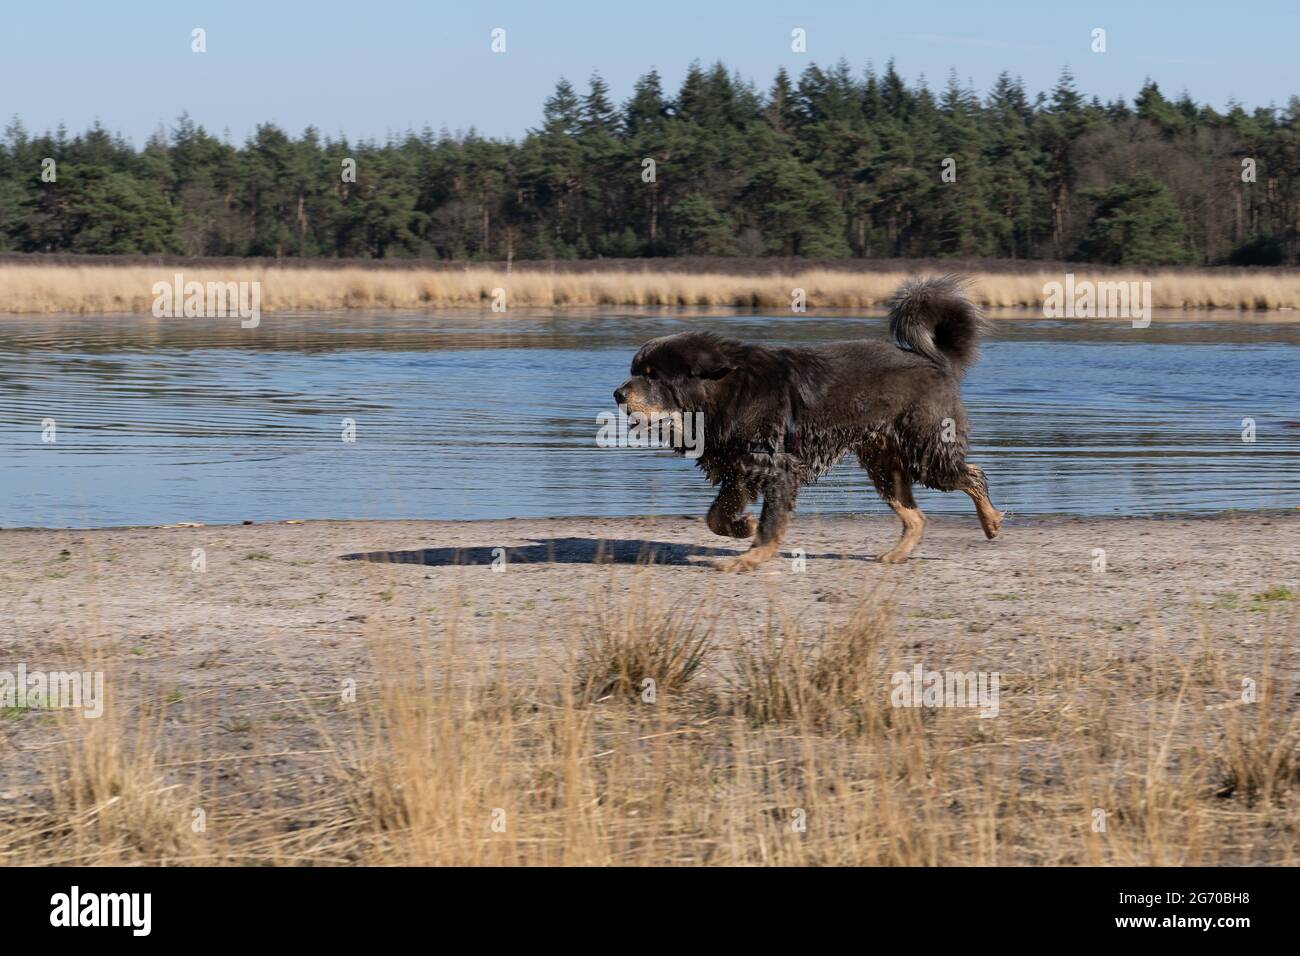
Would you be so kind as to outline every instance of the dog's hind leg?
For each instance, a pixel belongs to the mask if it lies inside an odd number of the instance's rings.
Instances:
[[[764,491],[763,505],[754,541],[749,550],[736,558],[720,560],[714,566],[722,571],[744,571],[751,570],[778,554],[780,542],[792,514],[798,490],[798,483],[790,476],[780,478]]]
[[[719,535],[736,538],[749,538],[755,535],[759,521],[751,515],[745,514],[745,510],[752,502],[752,498],[744,492],[736,482],[725,478],[722,483],[717,497],[708,511],[706,522],[710,530]]]
[[[996,509],[989,499],[987,480],[983,471],[978,466],[967,464],[965,476],[957,487],[971,498],[975,505],[979,519],[986,537],[991,540],[999,534],[1004,514]]]
[[[885,501],[900,518],[903,528],[901,537],[895,546],[880,557],[881,561],[887,563],[904,563],[913,550],[921,542],[924,533],[925,517],[917,506],[912,493],[912,484],[910,478],[900,470],[894,469],[887,475],[873,471],[871,476],[877,490]]]

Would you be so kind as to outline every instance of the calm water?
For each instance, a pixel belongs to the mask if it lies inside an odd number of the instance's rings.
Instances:
[[[664,451],[596,447],[596,413],[612,409],[611,390],[623,381],[632,352],[646,338],[690,327],[708,327],[757,341],[808,342],[886,334],[880,317],[493,315],[476,312],[411,315],[264,316],[260,329],[239,329],[238,321],[127,317],[0,317],[0,524],[7,526],[98,526],[186,521],[220,523],[297,518],[455,518],[703,513],[712,491],[694,467]],[[996,504],[1020,514],[1139,514],[1295,507],[1300,500],[1300,325],[1215,322],[1191,318],[1135,331],[1130,324],[1003,320],[965,386],[973,427],[973,460],[985,466]],[[885,512],[851,458],[801,497],[801,513]],[[923,509],[967,513],[966,496],[922,491]],[[1244,418],[1255,420],[1257,441],[1242,442]],[[344,418],[356,422],[356,441],[341,441]],[[44,419],[55,420],[56,442],[42,442]]]

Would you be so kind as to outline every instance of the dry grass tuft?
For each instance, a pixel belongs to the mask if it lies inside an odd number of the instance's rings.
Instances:
[[[593,597],[591,622],[584,628],[579,658],[574,669],[575,693],[580,700],[598,701],[608,697],[634,698],[679,693],[697,676],[710,649],[714,622],[700,619],[683,606],[662,607],[660,597],[644,584],[620,605],[614,606],[607,594]]]
[[[58,710],[53,720],[61,734],[51,758],[54,768],[48,790],[7,820],[0,820],[0,857],[14,863],[131,865],[145,860],[160,865],[204,862],[208,846],[195,826],[194,810],[202,808],[192,781],[169,783],[159,732],[160,716],[142,711],[130,722],[110,706],[102,717],[90,720]]]
[[[811,651],[805,645],[811,642],[789,619],[770,621],[756,648],[743,644],[736,654],[736,679],[733,691],[734,707],[755,725],[792,721],[803,728],[823,731],[849,728],[861,732],[878,732],[889,724],[887,700],[879,691],[889,683],[882,651],[892,622],[892,611],[885,605],[864,599],[854,608],[844,622],[824,636]]]
[[[159,739],[161,715],[141,710],[131,726],[111,712],[92,720],[58,714],[65,731],[57,754],[63,773],[55,778],[50,794],[53,828],[63,828],[62,838],[72,859],[127,863],[140,859],[155,860],[162,864],[198,861],[204,847],[194,827],[193,809],[202,809],[189,783],[168,783]]]
[[[1286,700],[1285,692],[1273,676],[1267,661],[1264,680],[1254,689],[1257,694],[1256,702],[1227,708],[1221,739],[1215,753],[1219,769],[1217,796],[1224,798],[1239,798],[1251,805],[1275,805],[1287,799],[1300,784],[1300,710]]]

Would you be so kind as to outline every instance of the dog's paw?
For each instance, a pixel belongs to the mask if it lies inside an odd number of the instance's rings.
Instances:
[[[746,554],[733,558],[719,559],[713,562],[713,567],[719,571],[731,573],[751,571],[757,567],[761,562]]]
[[[752,565],[747,564],[743,558],[735,558],[719,559],[712,562],[712,567],[718,571],[730,573],[743,571],[752,569]]]
[[[758,528],[758,520],[752,515],[745,516],[729,521],[706,518],[710,530],[719,536],[740,539],[754,538]]]
[[[881,555],[878,560],[883,563],[894,564],[904,564],[908,559],[910,552],[900,552],[896,548]]]

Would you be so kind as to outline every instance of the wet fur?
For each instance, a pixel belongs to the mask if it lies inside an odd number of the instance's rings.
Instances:
[[[708,517],[709,528],[722,535],[757,538],[749,552],[722,565],[735,570],[751,568],[776,553],[801,485],[818,480],[848,452],[854,453],[883,498],[900,517],[905,533],[882,561],[904,561],[921,538],[925,520],[911,496],[912,483],[943,491],[961,490],[973,498],[987,537],[998,534],[1002,515],[989,503],[984,472],[967,462],[968,424],[960,393],[961,378],[977,358],[983,320],[955,277],[909,281],[896,294],[889,309],[893,341],[847,341],[806,348],[756,346],[706,332],[687,332],[646,342],[631,362],[631,378],[614,393],[617,402],[646,415],[703,412],[705,448],[696,462],[720,490]],[[744,511],[761,496],[764,508],[757,523]]]

